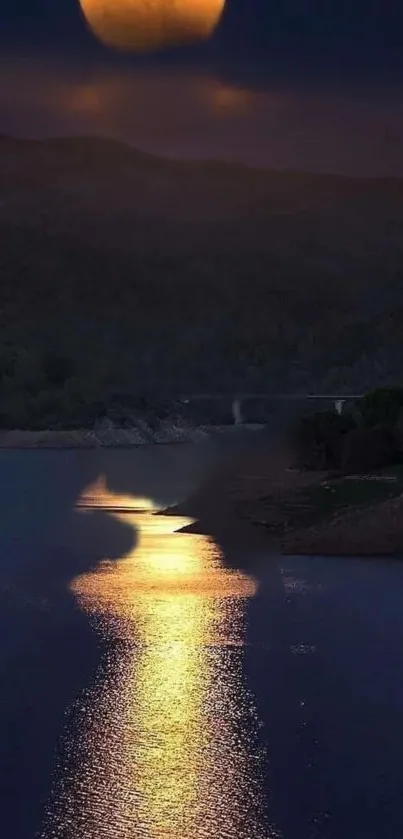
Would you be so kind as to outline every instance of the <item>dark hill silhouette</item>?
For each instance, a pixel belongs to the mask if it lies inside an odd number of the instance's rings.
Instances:
[[[189,162],[159,159],[114,141],[89,138],[22,140],[0,137],[0,253],[2,349],[3,391],[7,404],[14,386],[36,396],[47,387],[41,380],[42,353],[69,356],[78,372],[71,387],[86,399],[104,399],[114,391],[230,389],[363,389],[397,377],[401,368],[403,180],[396,179],[365,179],[260,170],[215,161]]]

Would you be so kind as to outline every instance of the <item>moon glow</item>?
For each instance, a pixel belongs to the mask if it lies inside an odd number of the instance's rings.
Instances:
[[[225,0],[79,0],[85,18],[93,32],[99,40],[107,45],[123,51],[150,52],[169,47],[182,45],[206,39],[211,36],[221,17],[225,4]]]

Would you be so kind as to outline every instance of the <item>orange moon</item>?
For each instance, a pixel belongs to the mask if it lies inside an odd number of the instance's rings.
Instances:
[[[82,11],[90,27],[99,40],[107,45],[123,51],[144,52],[156,51],[163,48],[182,45],[206,39],[211,36],[221,17],[225,4],[225,0],[80,0]]]

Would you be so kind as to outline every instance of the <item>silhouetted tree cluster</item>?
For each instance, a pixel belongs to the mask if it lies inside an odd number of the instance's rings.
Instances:
[[[319,412],[308,416],[302,416],[291,429],[290,442],[296,454],[296,464],[301,468],[316,470],[340,470],[344,473],[363,473],[401,462],[403,454],[403,388],[382,388],[370,392],[359,401],[352,401],[345,413],[340,415],[334,411]]]

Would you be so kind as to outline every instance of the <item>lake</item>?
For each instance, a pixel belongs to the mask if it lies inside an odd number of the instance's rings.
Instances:
[[[197,446],[166,446],[127,450],[0,452],[0,548],[1,785],[2,834],[9,839],[287,839],[380,839],[401,839],[403,832],[402,782],[403,724],[403,566],[397,561],[274,557],[253,532],[224,537],[180,532],[190,519],[155,514],[161,509],[189,496],[210,470],[216,454],[208,443]]]

